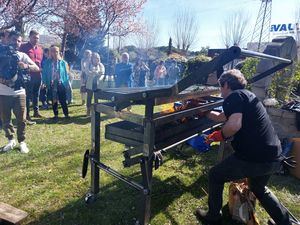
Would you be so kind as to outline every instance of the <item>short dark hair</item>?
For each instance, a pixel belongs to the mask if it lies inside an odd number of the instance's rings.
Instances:
[[[29,34],[29,36],[35,35],[39,35],[38,31],[34,30],[31,30]]]
[[[49,52],[49,48],[44,48],[43,51],[45,53]]]
[[[14,37],[12,36],[22,37],[21,33],[18,32],[13,30],[14,31],[10,31],[9,36],[9,38]]]
[[[225,71],[220,77],[218,81],[219,81],[220,86],[223,87],[227,82],[228,87],[232,90],[243,89],[246,87],[247,83],[247,81],[241,71],[236,69],[232,69],[232,70]]]

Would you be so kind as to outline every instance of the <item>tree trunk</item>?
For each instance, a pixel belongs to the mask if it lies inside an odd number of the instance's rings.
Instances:
[[[63,58],[65,54],[66,42],[67,38],[67,34],[68,33],[64,32],[62,40],[61,49],[62,56]]]
[[[24,23],[22,17],[20,20],[15,23],[15,31],[20,32],[23,37],[25,34],[25,28]]]

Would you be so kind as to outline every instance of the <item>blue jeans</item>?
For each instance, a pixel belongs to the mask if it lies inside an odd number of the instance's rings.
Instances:
[[[253,192],[264,208],[277,225],[291,225],[290,217],[286,209],[281,205],[279,201],[276,197],[266,186],[271,175],[279,170],[280,162],[276,162],[260,163],[250,162],[239,159],[233,154],[212,168],[209,173],[209,199],[208,197],[209,213],[210,215],[216,218],[220,216],[220,211],[222,207],[222,198],[224,183],[241,179],[248,178],[250,190]]]

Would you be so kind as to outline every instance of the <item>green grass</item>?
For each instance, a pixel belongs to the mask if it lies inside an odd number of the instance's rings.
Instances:
[[[0,201],[13,205],[28,212],[29,216],[23,224],[38,225],[121,225],[132,224],[137,215],[136,209],[139,203],[139,196],[137,192],[129,188],[123,183],[101,172],[101,192],[98,200],[93,206],[86,206],[83,199],[89,187],[90,172],[85,180],[81,178],[82,159],[84,151],[90,147],[90,124],[89,119],[85,117],[85,108],[79,105],[80,100],[78,91],[75,91],[75,104],[70,106],[71,121],[60,119],[57,124],[49,119],[37,119],[37,125],[27,127],[27,143],[30,149],[30,153],[26,155],[20,153],[16,150],[0,155]],[[183,155],[175,152],[166,155],[164,165],[154,172],[152,202],[151,208],[152,216],[151,225],[158,225],[187,225],[200,224],[193,214],[196,207],[201,206],[207,207],[207,172],[216,162],[218,152],[214,151],[199,155],[189,148],[184,148]],[[290,177],[278,176],[273,176],[269,186],[283,203],[300,219],[300,181]],[[124,169],[122,165],[123,155],[123,145],[104,140],[102,132],[101,137],[102,150],[100,159],[105,163],[123,174],[140,181],[139,166]],[[258,214],[261,222],[268,218],[264,210],[258,207]],[[49,118],[53,116],[52,111],[40,111],[45,117]],[[0,147],[6,143],[2,130],[0,137]],[[224,205],[227,201],[228,184],[224,192]],[[105,120],[102,125],[112,122],[115,120]],[[226,217],[227,225],[234,223]],[[135,111],[140,111],[140,108],[134,108]]]

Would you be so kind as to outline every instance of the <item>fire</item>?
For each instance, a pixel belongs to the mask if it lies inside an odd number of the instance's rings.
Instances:
[[[162,105],[161,107],[162,109],[161,114],[168,114],[192,108],[202,105],[206,102],[203,101],[203,99],[191,99],[180,102],[176,102]],[[185,117],[180,119],[181,123],[187,122],[190,118],[187,118]],[[199,112],[198,115],[196,115],[197,118],[205,116],[203,112]]]

